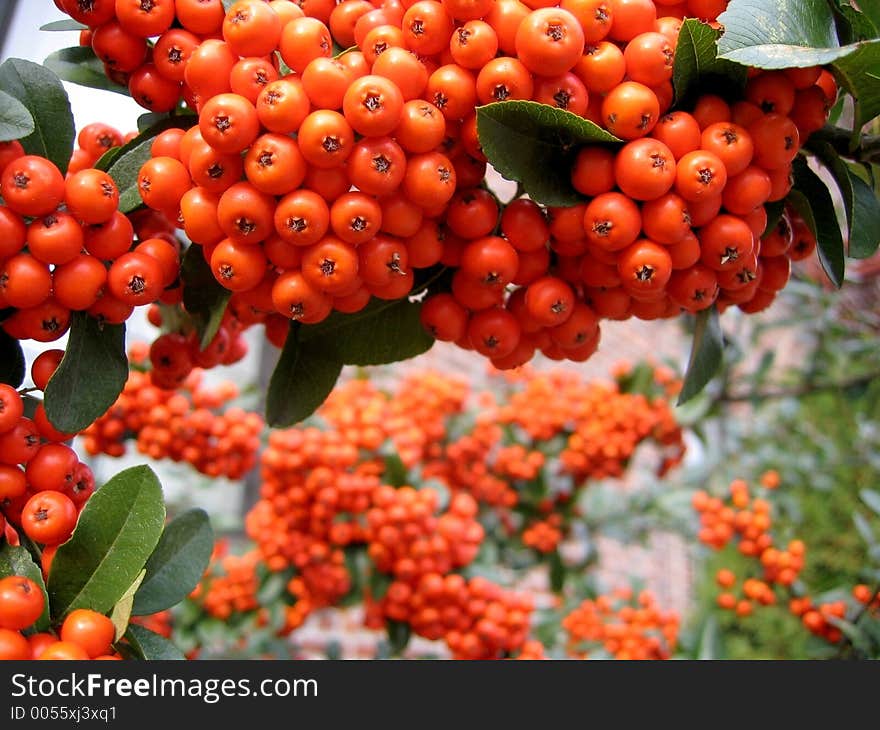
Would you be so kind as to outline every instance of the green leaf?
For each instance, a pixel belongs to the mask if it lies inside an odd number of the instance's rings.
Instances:
[[[877,223],[880,219],[880,203],[873,189],[855,174],[849,166],[847,170],[853,190],[853,209],[848,250],[848,255],[853,258],[862,259],[872,256],[877,250],[880,239],[880,233],[877,229]]]
[[[551,553],[549,557],[549,573],[550,587],[551,591],[558,594],[563,591],[565,583],[567,571],[558,550]]]
[[[56,428],[65,433],[76,433],[86,428],[109,409],[122,391],[128,376],[128,363],[125,351],[125,325],[102,324],[84,312],[73,312],[68,342],[63,359],[48,383],[45,392],[45,405],[47,417]]]
[[[509,179],[521,182],[526,192],[538,203],[554,206],[564,206],[578,204],[583,199],[571,185],[570,168],[579,146],[592,143],[613,144],[622,143],[619,139],[595,124],[573,113],[532,101],[505,101],[477,107],[477,127],[480,144],[489,161],[498,172]]]
[[[217,281],[204,257],[202,246],[193,243],[184,254],[181,269],[181,277],[183,285],[183,300],[186,311],[191,315],[203,348],[212,341],[218,330],[231,295],[230,291],[226,289]]]
[[[222,5],[223,3],[224,10],[228,12],[231,7],[235,4],[236,0],[222,0]]]
[[[692,96],[697,89],[711,87],[717,92],[740,92],[745,84],[747,71],[745,67],[726,60],[717,58],[717,40],[721,32],[696,19],[691,18],[683,21],[676,46],[672,79],[677,104]]]
[[[26,137],[35,131],[34,120],[29,110],[17,99],[0,90],[0,142],[16,140]]]
[[[839,83],[855,98],[854,138],[865,124],[880,114],[880,40],[860,43],[852,53],[836,61],[832,66]]]
[[[41,31],[78,31],[87,29],[89,27],[70,18],[59,20],[44,24],[40,28]]]
[[[768,202],[764,204],[765,210],[767,214],[767,223],[762,237],[773,231],[784,213],[785,205],[785,200],[780,200],[781,201]]]
[[[24,547],[11,545],[4,541],[0,546],[0,578],[12,576],[19,576],[28,578],[39,586],[44,595],[44,611],[33,627],[37,631],[43,631],[49,627],[50,618],[49,613],[49,600],[40,566],[36,564],[28,550]]]
[[[676,405],[681,405],[700,393],[709,381],[718,373],[723,363],[723,338],[717,310],[714,306],[697,313],[692,348],[681,392]]]
[[[113,608],[110,617],[115,629],[114,642],[122,638],[126,631],[131,617],[136,593],[146,574],[146,570],[141,570],[130,587],[125,592]]]
[[[193,114],[163,119],[121,147],[117,153],[110,159],[107,168],[102,168],[112,177],[120,192],[119,210],[126,214],[143,205],[138,189],[137,179],[141,168],[151,157],[151,148],[154,138],[160,133],[170,128],[189,128],[197,119]]]
[[[860,490],[859,495],[863,502],[879,516],[880,516],[880,492],[870,489],[865,488],[865,489]]]
[[[843,240],[833,201],[826,185],[809,167],[803,157],[797,157],[793,162],[794,194],[789,193],[789,199],[816,233],[819,258],[824,270],[833,284],[839,288],[843,283],[845,272],[845,257]]]
[[[401,458],[397,453],[390,453],[384,457],[384,463],[385,465],[383,477],[383,483],[396,487],[400,487],[410,483],[408,471]]]
[[[161,485],[152,470],[146,466],[128,468],[111,479],[90,498],[80,516],[72,537],[59,548],[53,560],[48,585],[53,617],[59,621],[74,608],[88,608],[103,613],[109,612],[135,580],[159,541],[165,518],[165,510]]]
[[[706,619],[701,630],[695,658],[699,660],[710,660],[719,658],[720,654],[720,639],[719,630],[716,618],[710,614]]]
[[[868,655],[871,653],[873,644],[864,631],[858,626],[844,619],[831,615],[825,617],[828,622],[840,629],[855,649],[863,654]]]
[[[267,421],[271,427],[284,427],[294,425],[310,415],[322,404],[334,387],[342,369],[343,363],[333,347],[324,338],[316,338],[307,344],[299,341],[300,326],[293,322],[279,360],[271,377],[267,397]]]
[[[71,83],[93,89],[113,92],[126,96],[130,96],[128,88],[115,82],[106,75],[103,62],[97,57],[90,46],[75,46],[55,51],[44,60],[44,65],[55,73],[60,78]]]
[[[137,120],[137,128],[139,133],[146,131],[155,125],[166,119],[170,118],[170,113],[165,113],[147,112],[139,116]]]
[[[4,383],[16,388],[21,385],[25,377],[26,365],[20,341],[9,335],[4,329],[0,328],[0,383]]]
[[[331,342],[343,364],[364,366],[392,363],[420,355],[430,349],[435,342],[420,323],[421,303],[402,299],[389,301],[373,298],[362,311],[352,314],[334,313],[317,325],[301,327],[300,341],[304,343],[319,339]]]
[[[132,612],[136,615],[148,615],[174,606],[184,599],[196,586],[202,577],[209,563],[214,544],[214,536],[207,513],[200,509],[192,509],[180,515],[166,526],[158,544],[146,563],[146,576],[135,596]]]
[[[388,620],[386,626],[391,655],[394,656],[400,656],[405,649],[411,636],[411,629],[409,623],[393,620]]]
[[[813,150],[834,178],[842,196],[849,232],[848,255],[855,258],[867,258],[876,250],[880,237],[875,225],[880,218],[880,205],[873,191],[864,181],[857,177],[830,144],[820,143],[813,146]]]
[[[280,600],[285,592],[289,577],[282,573],[271,573],[262,585],[261,585],[256,597],[260,606],[268,606]]]
[[[857,4],[859,8],[865,16],[872,24],[876,29],[880,30],[880,0],[858,0]]]
[[[54,163],[62,173],[66,173],[69,160],[73,150],[75,137],[75,125],[67,94],[59,78],[50,70],[32,62],[13,58],[5,61],[0,67],[0,88],[23,104],[31,114],[35,125],[34,131],[20,141],[27,153],[45,157]]]
[[[860,48],[860,43],[840,47],[835,30],[834,16],[827,0],[731,0],[725,11],[719,15],[718,21],[725,29],[718,43],[719,56],[743,65],[767,69],[825,65],[854,53]]]
[[[849,44],[876,37],[877,29],[869,18],[849,4],[839,2],[835,2],[834,10],[837,14],[836,18],[839,41],[844,44]]]
[[[138,658],[145,660],[185,660],[186,658],[180,650],[170,641],[164,637],[137,624],[130,624],[125,636]]]
[[[386,594],[388,589],[393,581],[393,577],[374,569],[370,571],[368,585],[371,599],[375,601],[381,601]]]

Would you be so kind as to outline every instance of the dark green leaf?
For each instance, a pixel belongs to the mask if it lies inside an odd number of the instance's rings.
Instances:
[[[33,626],[36,631],[43,631],[48,628],[50,620],[49,613],[49,601],[40,566],[36,564],[28,550],[24,547],[11,545],[4,541],[0,546],[0,578],[15,576],[25,577],[31,580],[39,586],[44,595],[44,609],[42,614]]]
[[[880,232],[877,227],[877,223],[880,219],[880,203],[873,189],[855,174],[852,169],[847,168],[853,191],[853,212],[848,251],[848,255],[853,258],[861,259],[870,257],[876,252],[880,241]]]
[[[860,490],[859,495],[863,502],[879,516],[880,516],[880,492],[870,489],[865,488],[865,489]]]
[[[137,624],[130,624],[124,638],[129,642],[137,657],[144,660],[185,660],[186,658],[180,650],[170,641],[164,637]]]
[[[68,97],[61,82],[53,72],[37,64],[20,59],[7,59],[0,67],[0,88],[23,104],[31,114],[35,125],[34,131],[20,141],[27,153],[45,157],[53,162],[62,173],[66,173],[69,160],[73,150],[75,135],[75,127]]]
[[[746,76],[746,68],[733,62],[717,58],[717,42],[720,32],[694,18],[684,21],[680,31],[675,51],[673,76],[672,80],[677,102],[690,98],[697,89],[712,87],[716,93],[727,91],[740,91],[745,84]]]
[[[236,0],[222,0],[222,5],[223,3],[224,10],[228,12],[231,7],[235,4]]]
[[[131,467],[116,475],[91,497],[83,510],[70,540],[60,546],[53,560],[48,585],[53,617],[59,620],[75,608],[89,608],[104,614],[110,611],[136,579],[159,540],[166,517],[161,484],[148,466]]]
[[[763,236],[772,231],[776,226],[781,218],[785,208],[785,203],[784,199],[779,201],[764,203],[765,210],[767,214],[767,222]]]
[[[388,620],[386,626],[391,655],[394,656],[400,656],[405,649],[411,636],[411,629],[409,623],[393,620]]]
[[[267,421],[271,427],[286,427],[296,424],[310,415],[322,404],[334,387],[344,365],[333,347],[323,338],[315,338],[307,344],[299,341],[299,325],[295,322],[291,327],[279,360],[271,377],[267,398]]]
[[[146,131],[155,125],[171,117],[168,113],[147,112],[139,116],[137,122],[138,133]]]
[[[167,525],[158,544],[145,565],[146,575],[135,596],[132,612],[136,615],[146,615],[170,608],[184,599],[197,585],[209,563],[214,543],[213,533],[207,513],[200,509],[193,509],[182,514]]]
[[[0,90],[0,142],[6,142],[26,137],[35,131],[35,126],[33,118],[29,110],[17,99]]]
[[[830,5],[826,0],[731,0],[725,11],[717,19],[725,30],[718,43],[719,56],[744,65],[768,69],[824,65],[858,51],[858,45],[840,46],[835,31],[834,19]]]
[[[130,96],[128,88],[112,80],[106,75],[103,64],[97,57],[90,46],[76,46],[58,50],[47,57],[43,64],[64,80],[78,85],[93,89],[113,92],[126,96]]]
[[[110,617],[115,629],[114,641],[118,641],[126,632],[132,613],[135,596],[146,574],[146,570],[141,570],[130,587],[125,592],[113,608]]]
[[[26,365],[20,342],[8,334],[4,329],[0,328],[0,383],[4,383],[16,388],[22,384],[25,375]]]
[[[154,138],[160,133],[170,128],[187,128],[195,123],[196,118],[193,114],[163,119],[121,147],[117,154],[112,157],[106,170],[118,187],[120,195],[119,207],[120,211],[127,213],[142,205],[142,200],[138,190],[137,180],[141,168],[151,157],[151,148]]]
[[[202,246],[193,243],[185,252],[181,268],[181,278],[183,285],[183,300],[185,309],[192,317],[203,348],[214,338],[222,321],[231,293],[217,281],[204,257]]]
[[[824,182],[809,168],[803,157],[797,157],[793,164],[794,185],[793,189],[794,195],[789,194],[789,198],[810,226],[811,222],[817,237],[819,259],[826,273],[833,284],[838,287],[842,285],[845,273],[844,245],[840,225],[830,193]]]
[[[549,557],[549,571],[550,589],[555,593],[561,593],[564,588],[567,572],[561,557],[558,551],[553,551]]]
[[[855,99],[854,139],[865,124],[880,114],[880,41],[860,43],[854,52],[838,60],[832,65],[839,82]]]
[[[841,43],[846,44],[855,43],[859,41],[876,37],[877,29],[868,17],[849,4],[836,2],[834,8],[836,14],[838,36]]]
[[[833,615],[829,615],[825,617],[828,622],[840,629],[856,650],[861,652],[866,655],[871,653],[872,649],[872,643],[870,639],[860,627],[846,620]]]
[[[384,457],[385,468],[383,478],[385,483],[395,487],[400,487],[409,484],[409,475],[406,467],[400,457],[397,453],[391,453]]]
[[[125,351],[125,325],[102,324],[84,312],[75,312],[72,316],[68,342],[63,359],[48,383],[45,392],[46,415],[55,427],[64,433],[76,433],[87,427],[107,411],[121,393],[128,376],[128,363]]]
[[[880,0],[858,0],[857,3],[859,8],[862,12],[870,21],[874,27],[880,31]]]
[[[110,148],[100,156],[93,166],[97,169],[102,170],[107,170],[112,164],[122,151],[123,145],[118,145]]]
[[[723,363],[723,338],[717,310],[714,306],[697,313],[693,341],[687,369],[677,405],[683,404],[701,392],[706,385],[718,372],[721,368]]]
[[[393,580],[391,576],[374,569],[370,571],[368,586],[371,599],[375,601],[381,601],[384,597]]]
[[[622,141],[597,125],[573,113],[532,101],[505,101],[477,107],[477,126],[480,143],[489,161],[497,171],[507,178],[521,182],[526,192],[538,203],[554,206],[564,206],[578,203],[583,199],[571,185],[570,175],[571,165],[579,146],[592,143],[613,144]]]
[[[302,326],[299,339],[304,343],[320,338],[332,344],[344,364],[365,366],[392,363],[420,355],[430,349],[434,341],[421,324],[420,318],[421,304],[403,299],[389,301],[374,298],[362,311],[352,314],[334,313],[321,323],[313,326]]]
[[[835,180],[842,196],[849,233],[848,255],[855,258],[867,258],[876,250],[880,237],[876,225],[880,217],[880,205],[872,189],[863,181],[854,175],[852,171],[830,144],[820,143],[811,147],[822,161]]]
[[[45,24],[40,27],[40,31],[78,31],[87,29],[89,27],[76,21],[71,18],[67,18]]]

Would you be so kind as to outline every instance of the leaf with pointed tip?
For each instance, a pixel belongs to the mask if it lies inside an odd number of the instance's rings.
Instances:
[[[683,404],[701,392],[706,385],[721,369],[723,362],[723,338],[717,310],[714,306],[697,313],[691,353],[677,405]]]
[[[675,49],[672,80],[677,105],[694,96],[699,90],[711,87],[714,93],[741,92],[746,80],[747,70],[743,66],[724,59],[717,58],[717,40],[721,32],[696,19],[690,18],[682,23]]]
[[[71,18],[67,18],[44,24],[40,28],[41,31],[49,31],[53,32],[62,31],[76,31],[87,30],[88,26],[82,24],[76,21]]]
[[[792,168],[794,181],[793,188],[788,197],[817,237],[817,245],[820,262],[832,283],[838,288],[842,285],[845,274],[845,256],[841,227],[831,195],[824,181],[809,167],[801,156],[795,158]]]
[[[109,612],[133,583],[158,543],[164,523],[165,510],[161,485],[152,470],[146,466],[137,466],[120,472],[92,495],[81,513],[71,538],[59,547],[53,560],[48,582],[48,590],[54,619],[60,620],[75,608],[87,608],[103,613]]]
[[[312,414],[326,399],[334,387],[342,370],[343,363],[333,346],[324,338],[316,338],[307,343],[300,342],[300,324],[293,323],[270,381],[267,399],[266,418],[271,427],[286,427],[298,423]]]

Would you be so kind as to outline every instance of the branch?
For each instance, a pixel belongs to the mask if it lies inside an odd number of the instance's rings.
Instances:
[[[809,150],[812,144],[818,142],[824,142],[831,145],[837,153],[843,157],[860,162],[867,162],[880,163],[880,135],[870,134],[863,134],[860,139],[860,145],[854,150],[850,150],[851,131],[832,125],[827,125],[811,135],[805,147]]]
[[[722,393],[716,400],[721,403],[744,402],[755,400],[768,400],[788,398],[796,398],[818,392],[841,390],[866,385],[880,377],[880,370],[856,377],[839,381],[823,383],[807,382],[795,387],[763,391],[757,390],[741,393]]]

